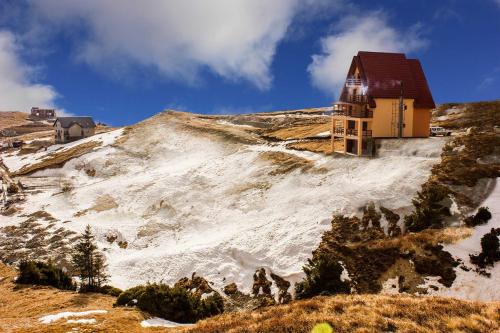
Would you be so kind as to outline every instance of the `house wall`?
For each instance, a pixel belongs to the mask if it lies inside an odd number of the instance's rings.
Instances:
[[[387,99],[375,98],[376,107],[373,111],[373,121],[372,125],[373,137],[398,137],[398,122],[399,112],[397,111],[399,107],[399,99]],[[403,137],[413,137],[414,106],[414,99],[404,99],[404,102],[407,108],[404,112],[404,120],[405,126],[403,130]],[[396,110],[395,118],[393,120],[393,110]]]
[[[425,108],[415,108],[413,115],[413,137],[429,137],[429,133],[431,113],[431,109]]]
[[[61,125],[59,121],[57,121],[54,126],[54,137],[56,143],[64,143],[78,138],[87,137],[91,136],[95,134],[95,128],[81,128],[81,126],[77,124],[73,124],[70,128],[64,129]],[[68,133],[69,137],[66,137],[65,133]],[[83,135],[81,134],[83,129]]]
[[[82,128],[81,126],[77,124],[73,124],[73,125],[69,127],[68,131],[70,138],[78,137],[82,137],[84,136],[82,132]]]

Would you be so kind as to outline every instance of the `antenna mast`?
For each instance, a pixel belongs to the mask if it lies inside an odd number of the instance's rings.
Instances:
[[[398,121],[399,119],[398,126],[398,138],[402,138],[403,136],[403,123],[404,107],[403,88],[403,81],[401,81],[400,84],[401,90],[400,94],[399,109],[399,114]]]

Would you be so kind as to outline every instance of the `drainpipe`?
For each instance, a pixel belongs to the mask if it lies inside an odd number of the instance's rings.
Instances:
[[[399,109],[399,116],[398,121],[399,119],[398,126],[398,138],[402,138],[403,136],[403,119],[404,107],[403,88],[403,82],[402,80],[400,84],[401,88],[400,96]]]

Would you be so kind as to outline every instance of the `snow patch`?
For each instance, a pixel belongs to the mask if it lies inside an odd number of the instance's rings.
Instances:
[[[39,319],[40,322],[44,324],[49,324],[55,321],[62,319],[73,317],[80,317],[97,314],[103,314],[107,313],[107,310],[88,310],[90,311],[78,312],[62,312],[57,314],[47,315],[40,318]]]
[[[165,327],[169,328],[182,327],[192,326],[194,324],[183,324],[174,322],[164,319],[156,317],[154,317],[149,319],[141,321],[141,323],[140,323],[142,327]]]
[[[92,318],[84,318],[82,319],[76,319],[78,320],[71,319],[67,321],[67,323],[72,324],[95,324],[97,322],[96,319]]]

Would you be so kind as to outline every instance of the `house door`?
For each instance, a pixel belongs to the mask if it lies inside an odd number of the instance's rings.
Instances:
[[[348,139],[347,142],[346,152],[349,153],[353,154],[357,154],[357,142],[356,140],[352,140]]]

